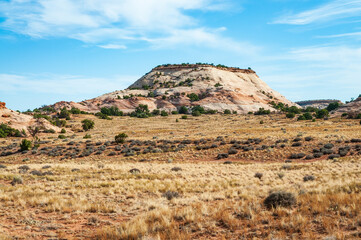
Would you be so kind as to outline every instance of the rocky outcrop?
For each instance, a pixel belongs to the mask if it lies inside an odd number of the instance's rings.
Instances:
[[[51,123],[44,119],[35,119],[33,116],[25,114],[5,108],[1,108],[3,109],[0,109],[0,124],[6,124],[10,126],[15,129],[22,130],[23,130],[28,133],[28,127],[38,127],[41,129],[52,129],[60,133],[61,129],[57,127],[52,125]]]
[[[343,103],[339,100],[309,100],[305,101],[300,101],[295,103],[297,104],[303,108],[312,107],[316,108],[321,109],[327,108],[330,103],[338,102],[341,106]]]
[[[6,106],[5,102],[0,102],[0,109],[5,109],[6,107]]]
[[[52,106],[56,109],[76,107],[83,111],[94,113],[99,111],[103,107],[117,106],[123,112],[128,113],[132,111],[140,104],[147,104],[150,110],[157,109],[172,111],[182,106],[190,106],[200,105],[207,109],[217,110],[222,112],[226,109],[236,111],[239,113],[247,113],[251,111],[256,111],[260,108],[274,110],[269,103],[273,102],[279,102],[291,106],[296,105],[277,92],[272,89],[257,76],[256,72],[250,69],[229,68],[221,65],[216,66],[205,64],[184,64],[182,65],[165,65],[156,67],[125,90],[108,93],[96,98],[77,103],[73,102],[59,102]]]
[[[340,116],[344,113],[347,113],[351,115],[356,115],[360,113],[361,113],[361,97],[359,97],[359,98],[340,107],[331,114],[334,116]]]

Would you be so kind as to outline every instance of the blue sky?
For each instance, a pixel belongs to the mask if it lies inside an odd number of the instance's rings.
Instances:
[[[312,99],[335,99],[348,100],[352,97],[357,97],[361,92],[361,0],[204,0],[0,0],[0,101],[6,101],[8,108],[24,110],[63,100],[68,101],[79,101],[95,97],[107,92],[124,89],[156,65],[168,63],[197,62],[205,62],[235,66],[243,68],[252,67],[266,83],[293,101]]]

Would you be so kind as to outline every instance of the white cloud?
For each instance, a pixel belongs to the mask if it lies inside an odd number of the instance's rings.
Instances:
[[[361,40],[361,32],[354,32],[352,33],[336,34],[332,35],[322,36],[318,36],[318,38],[335,38],[350,37],[360,38]]]
[[[64,95],[68,96],[87,95],[91,95],[95,96],[116,90],[124,89],[134,82],[140,76],[115,76],[111,78],[95,78],[80,76],[47,74],[27,75],[0,74],[0,85],[2,90],[3,88],[7,92],[25,92],[35,94],[40,93]]]
[[[328,3],[311,10],[309,10],[295,14],[286,15],[281,17],[272,23],[281,24],[304,25],[319,22],[323,22],[333,20],[359,16],[361,15],[361,0],[333,0]]]
[[[108,44],[104,45],[99,45],[99,47],[106,49],[124,49],[128,48],[124,45],[112,44]]]
[[[5,21],[1,24],[2,27],[18,33],[27,35],[35,38],[58,37],[65,37],[75,39],[102,47],[109,48],[116,45],[123,46],[130,42],[139,41],[158,47],[185,43],[176,39],[187,39],[186,44],[204,44],[211,47],[224,48],[223,41],[226,40],[226,48],[234,50],[248,48],[251,44],[241,47],[242,43],[237,43],[222,36],[221,31],[201,26],[197,19],[188,14],[188,10],[205,11],[220,11],[226,8],[229,1],[213,0],[86,0],[11,0],[0,3],[0,16],[5,17]]]
[[[283,55],[275,57],[273,62],[269,68],[262,70],[262,78],[273,87],[281,92],[287,92],[287,97],[293,100],[305,100],[309,98],[314,99],[332,99],[337,98],[343,100],[347,100],[360,94],[361,84],[361,47],[341,46],[311,46],[291,50]],[[271,62],[271,59],[266,60]]]

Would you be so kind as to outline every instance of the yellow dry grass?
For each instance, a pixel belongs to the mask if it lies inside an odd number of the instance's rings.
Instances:
[[[336,160],[300,161],[286,164],[278,158],[292,152],[291,148],[271,149],[241,153],[233,157],[234,163],[229,165],[215,159],[216,154],[224,151],[227,147],[211,150],[197,151],[191,146],[182,151],[150,154],[131,157],[95,155],[79,159],[62,160],[41,155],[31,156],[24,164],[22,155],[2,157],[0,162],[8,167],[0,170],[0,233],[0,239],[8,237],[23,239],[47,239],[51,238],[66,239],[296,239],[358,239],[361,235],[361,161],[358,155],[344,157]],[[177,116],[137,119],[125,117],[115,118],[111,121],[95,119],[95,128],[89,132],[93,142],[113,140],[116,133],[125,132],[133,139],[142,140],[164,139],[173,140],[212,138],[223,135],[228,139],[245,140],[249,138],[263,138],[265,143],[285,138],[291,139],[297,136],[311,136],[315,138],[313,145],[336,140],[344,140],[360,137],[361,126],[357,121],[337,119],[313,122],[295,122],[278,115],[266,116],[232,116],[212,115],[176,121]],[[296,196],[297,204],[291,208],[266,209],[263,202],[270,192],[279,190],[290,192]],[[34,176],[27,173],[19,173],[18,167],[25,164],[32,170],[41,170],[44,165],[50,165],[54,175]],[[73,129],[80,128],[80,121],[91,116],[78,116],[71,122]],[[162,195],[168,191],[178,192],[179,197],[169,200]],[[17,176],[23,178],[23,184],[11,185],[11,180]],[[81,141],[85,133],[76,133],[72,141]],[[304,182],[302,177],[312,174],[316,180]],[[56,135],[42,135],[42,139],[55,139]],[[134,168],[140,169],[140,173],[134,175],[128,171]],[[62,140],[55,140],[51,145],[62,145]],[[261,179],[254,177],[256,172],[264,174]],[[9,139],[1,144],[6,145],[15,140]],[[180,167],[181,171],[171,171],[175,167]],[[152,161],[138,162],[144,158]],[[301,149],[312,147],[307,145]]]

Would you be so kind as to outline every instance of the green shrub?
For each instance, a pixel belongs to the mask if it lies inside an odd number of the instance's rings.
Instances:
[[[295,106],[293,106],[289,108],[288,107],[286,111],[291,113],[298,114],[299,114],[303,111]]]
[[[224,114],[228,114],[226,115],[231,114],[231,110],[227,109],[225,111],[224,109]]]
[[[152,111],[152,115],[156,116],[159,115],[160,115],[160,110],[159,109],[155,109]]]
[[[91,135],[89,134],[87,134],[82,138],[86,139],[90,139],[91,137]]]
[[[31,149],[32,147],[32,142],[26,139],[23,139],[20,145],[20,150],[23,151],[27,151]]]
[[[45,119],[49,121],[51,121],[51,120],[50,116],[45,115],[38,113],[36,113],[32,116],[36,119],[41,119],[41,118]]]
[[[192,109],[192,112],[196,112],[196,111],[200,113],[200,114],[204,114],[205,113],[205,109],[202,107],[198,105],[196,107],[195,105]]]
[[[70,111],[71,114],[81,114],[81,113],[80,109],[73,107],[72,108]]]
[[[177,115],[178,113],[178,111],[172,111],[171,114],[173,115]]]
[[[334,110],[335,110],[340,107],[340,106],[339,102],[332,102],[334,103],[330,103],[326,109],[330,112]]]
[[[94,121],[88,119],[84,119],[81,123],[82,123],[82,126],[85,131],[90,131],[88,130],[93,129],[95,124]]]
[[[62,139],[66,139],[66,136],[62,134],[61,134],[57,136],[59,137],[57,138]]]
[[[186,115],[184,115],[180,118],[183,119],[188,119],[188,116]]]
[[[11,127],[6,124],[2,123],[4,124],[0,124],[0,138],[13,137],[20,137],[24,135],[25,134],[22,134],[19,130],[11,128]]]
[[[130,114],[131,117],[143,118],[147,118],[151,116],[151,114],[148,108],[148,105],[145,105],[141,104],[136,107],[135,111]]]
[[[259,108],[259,110],[253,114],[256,115],[266,115],[270,114],[271,111],[270,110],[266,110],[263,108]]]
[[[219,83],[217,83],[213,86],[217,87],[221,87],[223,85]]]
[[[60,113],[58,113],[58,118],[63,119],[70,120],[70,112],[64,107],[65,108],[61,109]]]
[[[185,106],[181,106],[178,112],[180,113],[178,114],[188,114],[188,108]]]
[[[46,129],[45,128],[44,133],[55,133],[55,130],[53,129]]]
[[[300,121],[305,120],[307,119],[303,116],[305,115],[300,115],[297,120]]]
[[[316,113],[316,118],[321,119],[326,117],[330,114],[329,113],[327,109],[320,109],[322,110],[318,110]]]
[[[154,98],[155,96],[154,92],[149,92],[147,96],[148,97],[150,97]]]
[[[318,108],[312,107],[307,107],[305,110],[305,112],[317,112],[318,110]]]
[[[100,112],[103,114],[110,116],[122,116],[125,114],[117,108],[118,107],[113,106],[108,108],[107,107],[103,107]]]
[[[216,114],[217,112],[217,110],[213,110],[209,109],[211,110],[207,110],[206,109],[205,114]]]
[[[62,134],[66,133],[66,130],[63,128],[61,131]]]
[[[66,120],[61,120],[57,117],[55,118],[50,122],[55,126],[60,127],[65,127],[67,123]]]
[[[290,112],[286,114],[286,117],[289,118],[294,118],[295,117],[295,113]]]
[[[111,118],[107,115],[101,112],[99,112],[94,115],[96,116],[100,119],[111,120],[113,119]]]
[[[192,114],[192,116],[201,116],[201,113],[198,111],[193,111]]]
[[[190,93],[192,94],[188,94],[187,96],[190,100],[190,101],[194,102],[195,101],[199,101],[200,100],[198,95],[194,93]]]
[[[166,117],[164,116],[168,116],[168,113],[164,110],[161,111],[161,116]]]
[[[306,121],[307,120],[312,120],[313,118],[312,114],[308,112],[304,113],[303,115]]]
[[[120,144],[124,143],[126,138],[128,138],[128,135],[124,133],[121,133],[115,136],[115,142],[119,143]]]

